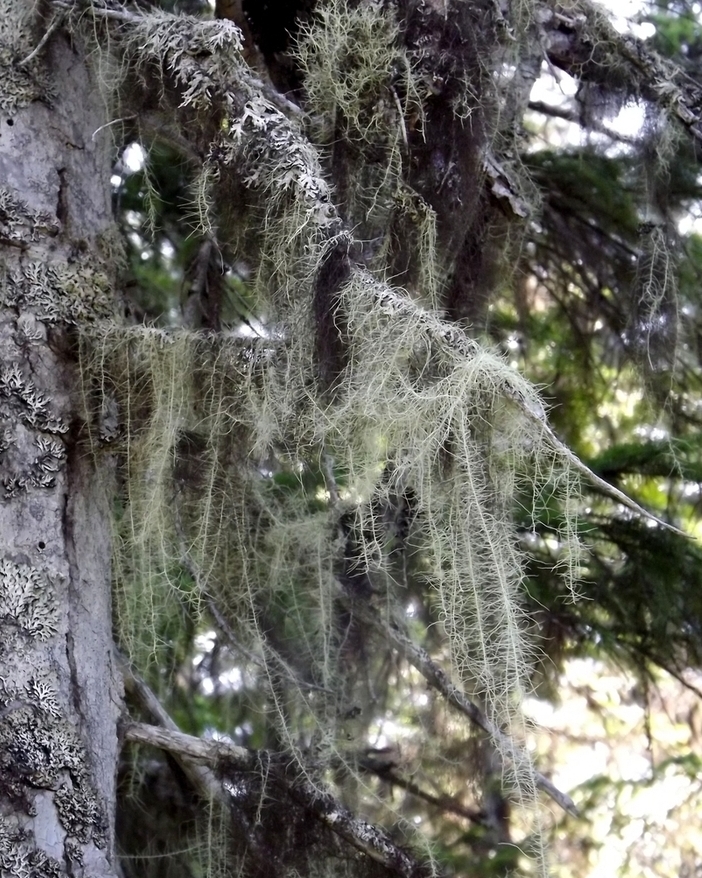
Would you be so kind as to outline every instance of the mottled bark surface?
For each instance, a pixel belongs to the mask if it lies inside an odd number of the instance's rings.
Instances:
[[[42,36],[42,27],[19,27],[20,6],[4,1],[0,38],[7,51],[2,55],[0,141],[0,859],[3,876],[114,875],[112,826],[120,694],[112,661],[109,525],[104,473],[97,479],[93,457],[81,441],[81,387],[75,360],[75,325],[110,313],[110,268],[104,255],[111,225],[109,149],[104,133],[94,133],[105,121],[105,109],[78,47],[57,35],[30,65],[19,64]]]

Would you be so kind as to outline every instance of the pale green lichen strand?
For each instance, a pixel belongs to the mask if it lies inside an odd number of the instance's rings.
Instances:
[[[369,272],[355,268],[338,293],[335,312],[345,349],[342,379],[331,397],[318,386],[314,349],[313,301],[316,275],[328,254],[354,244],[334,205],[318,155],[299,127],[250,85],[231,29],[221,30],[226,52],[212,51],[218,26],[160,15],[126,17],[117,41],[138,67],[170,77],[183,87],[181,106],[219,124],[205,163],[203,195],[205,202],[234,176],[261,212],[262,239],[253,281],[273,326],[270,337],[247,346],[225,334],[207,338],[184,331],[169,336],[147,328],[88,327],[83,335],[83,375],[116,399],[124,429],[116,444],[124,453],[127,494],[117,527],[116,590],[125,644],[141,661],[157,654],[161,615],[182,611],[182,601],[196,610],[215,596],[226,608],[242,644],[269,662],[271,677],[281,673],[260,624],[261,607],[287,607],[286,621],[319,689],[332,694],[310,700],[290,672],[290,691],[276,707],[280,738],[306,767],[295,719],[316,755],[344,757],[343,702],[363,685],[343,663],[334,635],[334,598],[341,551],[337,521],[347,512],[360,536],[359,560],[380,585],[381,603],[394,601],[387,537],[374,520],[373,505],[410,492],[417,499],[417,541],[428,560],[426,577],[449,638],[454,677],[485,700],[491,722],[514,732],[516,743],[493,742],[505,757],[510,787],[525,805],[535,800],[534,773],[522,742],[521,702],[527,688],[529,651],[519,594],[523,565],[512,520],[515,487],[551,484],[571,497],[577,489],[568,464],[529,412],[543,412],[537,393],[497,355]],[[324,453],[332,455],[346,482],[340,507],[328,503],[312,514],[314,499],[302,491],[280,494],[265,469],[269,457],[292,473],[316,466]],[[565,555],[576,545],[574,520],[568,520],[560,537]]]

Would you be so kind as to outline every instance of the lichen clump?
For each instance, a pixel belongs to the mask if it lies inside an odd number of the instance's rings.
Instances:
[[[46,641],[56,633],[57,612],[52,595],[52,589],[47,577],[37,569],[27,564],[17,564],[4,557],[0,562],[0,624],[5,632],[12,631],[21,632],[32,638]]]

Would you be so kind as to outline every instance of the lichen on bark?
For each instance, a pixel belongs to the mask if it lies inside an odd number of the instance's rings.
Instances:
[[[92,94],[85,56],[76,40],[72,44],[56,29],[62,13],[52,18],[50,7],[3,0],[0,6],[0,175],[0,394],[0,638],[0,868],[12,878],[60,876],[83,867],[86,875],[113,875],[113,821],[118,691],[111,661],[108,518],[99,481],[88,456],[80,448],[81,385],[70,338],[76,324],[112,315],[114,270],[101,249],[111,226],[109,183],[109,142],[91,137],[104,120],[104,104]]]

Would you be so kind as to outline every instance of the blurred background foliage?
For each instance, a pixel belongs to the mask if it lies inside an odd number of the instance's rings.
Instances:
[[[541,388],[555,429],[594,471],[691,535],[688,541],[630,516],[586,485],[580,524],[587,550],[582,562],[579,601],[573,602],[549,566],[560,550],[545,528],[561,514],[554,504],[543,502],[543,529],[525,525],[520,537],[531,558],[523,590],[539,652],[530,707],[534,751],[581,808],[581,820],[553,813],[549,826],[558,876],[702,876],[702,589],[702,188],[700,143],[669,135],[651,108],[624,94],[611,112],[596,114],[597,95],[545,63],[523,125],[521,163],[540,194],[540,210],[526,226],[518,257],[473,327]],[[510,840],[519,820],[499,792],[499,772],[487,747],[458,722],[407,664],[388,656],[374,672],[378,696],[375,719],[359,731],[351,705],[347,723],[364,781],[354,792],[374,820],[394,820],[383,801],[430,835],[440,860],[458,875],[504,876],[527,867]],[[223,251],[214,269],[221,303],[215,325],[189,301],[202,241],[195,231],[194,170],[166,145],[143,152],[129,132],[113,177],[115,211],[128,243],[129,271],[127,290],[131,320],[165,326],[193,325],[251,336],[265,332],[266,316],[258,310],[246,263]],[[227,642],[183,607],[181,616],[166,619],[158,637],[165,647],[148,680],[182,730],[195,734],[226,735],[246,747],[276,747],[266,716],[270,695],[256,656]],[[122,770],[123,817],[120,829],[125,875],[183,876],[203,874],[197,859],[169,853],[169,836],[196,850],[194,828],[205,819],[189,800],[176,766],[130,750]],[[641,5],[631,24],[652,48],[682,67],[702,96],[702,25],[699,2],[660,1]],[[243,3],[260,47],[280,78],[296,84],[296,70],[287,51],[297,26],[295,16],[273,3]],[[433,609],[423,603],[410,571],[406,613],[428,646],[441,650],[441,637],[432,632]],[[272,476],[276,489],[324,498],[324,473],[279,471]],[[481,796],[451,769],[467,752],[488,791]],[[280,625],[279,653],[293,663],[296,643],[285,642],[285,625]],[[162,1],[161,6],[208,15],[210,7]],[[159,802],[155,813],[142,781]],[[312,4],[293,10],[305,18]]]

